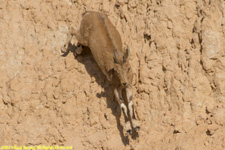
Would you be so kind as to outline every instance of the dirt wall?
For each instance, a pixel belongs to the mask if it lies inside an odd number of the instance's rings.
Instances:
[[[129,150],[204,150],[213,149],[220,150],[225,149],[225,42],[225,9],[223,0],[98,0],[94,1],[82,0],[37,0],[33,1],[19,0],[0,0],[0,119],[0,145],[58,145],[73,146],[73,149],[86,150],[95,149],[114,150],[118,149]],[[78,28],[81,21],[81,14],[86,10],[104,11],[120,33],[124,43],[129,44],[131,51],[131,62],[133,70],[138,74],[134,88],[134,101],[137,115],[141,123],[141,129],[139,133],[127,137],[124,132],[124,121],[122,116],[120,119],[120,108],[114,99],[113,90],[110,84],[97,65],[89,51],[75,58],[71,52],[64,58],[60,50],[66,40],[68,28],[72,25]]]

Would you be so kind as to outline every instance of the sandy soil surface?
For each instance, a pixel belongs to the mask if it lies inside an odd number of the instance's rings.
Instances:
[[[68,146],[72,145],[74,150],[199,150],[225,150],[225,9],[223,0],[92,0],[37,0],[33,1],[19,0],[0,0],[0,146],[5,145],[60,145]],[[124,120],[121,116],[120,108],[114,98],[112,87],[95,62],[89,50],[82,55],[77,57],[70,53],[64,58],[60,50],[66,40],[69,27],[72,25],[78,28],[82,19],[81,14],[86,10],[92,10],[105,12],[120,33],[124,43],[128,44],[131,49],[131,62],[133,70],[138,74],[134,88],[134,102],[137,115],[141,123],[141,129],[139,133],[127,137],[124,130]]]

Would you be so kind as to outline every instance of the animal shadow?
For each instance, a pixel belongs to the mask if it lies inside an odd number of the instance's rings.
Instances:
[[[120,117],[123,117],[121,111],[120,107],[114,96],[114,89],[110,82],[107,79],[94,59],[89,48],[84,46],[83,48],[83,52],[79,55],[76,54],[76,50],[78,47],[74,45],[70,44],[68,47],[68,51],[62,55],[60,56],[66,57],[71,51],[73,54],[75,59],[80,63],[84,64],[85,68],[90,76],[95,78],[95,81],[105,90],[100,93],[96,93],[96,95],[98,98],[105,97],[107,102],[107,107],[111,109],[112,113],[115,117],[117,122],[117,129],[119,130],[121,139],[124,145],[129,145],[129,137],[123,133],[124,129],[124,128],[120,121]],[[139,136],[138,133],[133,130],[133,133],[131,137],[132,139],[136,139]]]

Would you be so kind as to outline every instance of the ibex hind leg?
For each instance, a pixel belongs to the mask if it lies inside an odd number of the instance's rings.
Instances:
[[[120,88],[119,89],[115,88],[114,92],[116,99],[117,100],[119,104],[125,120],[125,127],[127,134],[132,134],[132,130],[130,122],[128,119],[127,107],[126,106],[124,103],[124,100],[122,98],[122,92]]]
[[[71,52],[73,45],[72,46],[71,41],[73,37],[71,34],[69,35],[68,36],[66,42],[63,47],[62,46],[61,52],[65,54],[69,53],[70,50]],[[74,52],[75,52],[75,55],[78,55],[76,54],[80,55],[81,54],[83,50],[83,46],[78,42]]]
[[[63,47],[61,49],[62,54],[63,53],[67,53],[71,50],[72,44],[73,35],[74,36],[76,36],[76,32],[75,27],[71,26],[69,29],[69,33],[67,34],[67,38],[65,43]]]
[[[126,94],[128,102],[128,107],[131,120],[133,128],[136,130],[134,131],[139,131],[140,129],[140,124],[136,117],[134,112],[134,108],[132,98],[132,89],[129,87],[127,87],[126,90]]]
[[[77,46],[75,50],[76,56],[77,54],[80,55],[81,54],[83,50],[83,46],[78,42]]]
[[[81,54],[83,50],[83,46],[88,46],[88,40],[87,39],[89,38],[85,38],[82,34],[81,36],[80,31],[75,32],[74,30],[73,32],[78,42],[76,47],[77,47],[75,51],[75,53],[79,55],[80,54]]]
[[[89,28],[83,28],[85,29],[81,28],[80,30],[76,31],[74,27],[71,27],[70,32],[75,36],[77,40],[81,45],[86,46],[88,47],[88,43],[89,33]],[[84,32],[79,31],[81,30]]]
[[[71,41],[73,36],[69,33],[67,36],[66,42],[65,43],[61,49],[62,54],[63,53],[67,53],[70,49],[71,45]]]

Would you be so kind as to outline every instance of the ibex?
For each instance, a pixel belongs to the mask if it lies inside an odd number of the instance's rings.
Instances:
[[[71,28],[67,41],[62,50],[63,53],[67,52],[69,48],[68,46],[71,41],[73,34],[78,41],[78,47],[75,52],[77,54],[81,54],[82,50],[83,50],[82,46],[86,46],[89,47],[95,60],[104,74],[105,74],[107,78],[115,87],[114,92],[116,98],[120,106],[125,119],[125,127],[128,134],[132,133],[132,127],[137,131],[140,129],[139,122],[136,118],[133,105],[132,98],[132,86],[133,74],[130,63],[128,58],[129,54],[129,48],[123,51],[121,37],[119,33],[105,14],[98,12],[88,11],[83,14],[83,16],[79,31],[77,31],[73,28]],[[124,100],[122,95],[123,91],[126,93],[126,97],[127,101],[128,109],[127,108]],[[129,110],[129,115],[127,114]]]

